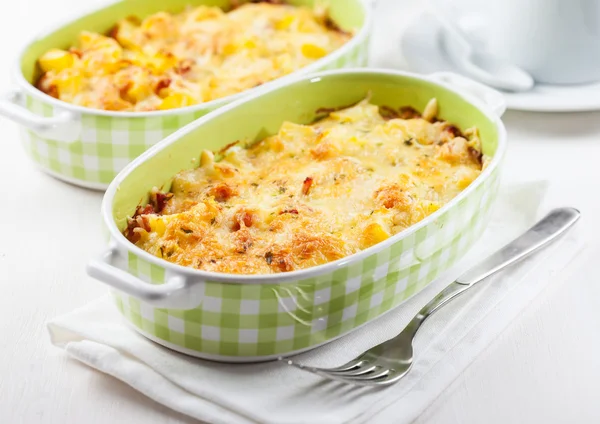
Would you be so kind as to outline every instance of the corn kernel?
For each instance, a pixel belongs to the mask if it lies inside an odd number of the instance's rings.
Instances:
[[[308,58],[314,59],[318,59],[326,55],[327,53],[324,49],[316,45],[312,44],[303,44],[301,50],[303,55]]]
[[[149,237],[149,233],[147,232],[142,228],[138,227],[135,232],[139,235],[139,239],[138,243],[143,243],[147,242]]]
[[[127,54],[127,59],[134,65],[138,66],[145,67],[148,61],[147,57],[141,52],[135,52]]]
[[[391,233],[384,229],[382,225],[376,222],[372,222],[366,227],[363,232],[363,247],[368,247],[381,242],[389,238]]]
[[[470,177],[466,177],[461,179],[460,179],[457,184],[458,188],[462,190],[463,190],[468,187],[471,183],[472,182],[472,178]]]
[[[150,64],[150,68],[156,73],[161,74],[165,72],[169,69],[174,67],[178,63],[175,57],[171,55],[157,55],[151,59]]]
[[[275,28],[278,30],[285,30],[289,28],[294,21],[295,17],[291,15],[289,15],[280,20],[275,24]]]
[[[40,67],[44,72],[53,71],[57,71],[57,72],[70,67],[73,66],[75,60],[73,54],[63,50],[57,49],[52,49],[39,58],[39,63]]]
[[[130,66],[129,62],[125,60],[119,60],[112,62],[108,62],[104,65],[103,70],[107,73],[115,73]]]
[[[80,90],[82,85],[83,79],[77,70],[71,68],[63,71],[55,78],[54,82],[60,94],[71,93],[75,93]]]
[[[270,149],[274,152],[278,153],[282,152],[285,148],[285,146],[281,139],[278,137],[274,137],[270,139],[269,144],[269,149]]]
[[[428,206],[427,210],[428,214],[431,214],[435,212],[439,209],[440,209],[440,205],[436,203],[430,203]]]
[[[166,228],[165,222],[160,218],[154,217],[150,217],[148,222],[152,232],[156,233],[159,237],[160,236],[164,235]]]
[[[129,101],[133,103],[137,103],[149,96],[152,92],[150,84],[134,82],[127,90],[124,97]]]
[[[160,110],[164,110],[178,108],[193,105],[195,102],[193,98],[189,95],[182,93],[173,93],[163,99],[159,107]]]
[[[257,46],[255,41],[251,39],[250,39],[246,41],[245,40],[244,47],[248,49],[256,48],[256,46]]]
[[[222,52],[225,55],[229,55],[234,54],[237,50],[237,46],[236,48],[235,44],[229,43],[223,47]]]

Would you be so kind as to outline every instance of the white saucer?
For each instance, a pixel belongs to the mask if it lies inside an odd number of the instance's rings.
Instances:
[[[566,112],[600,110],[600,83],[565,86],[538,84],[530,91],[515,93],[503,92],[506,100],[508,109],[528,111],[549,112]],[[403,34],[401,44],[404,58],[410,70],[420,73],[429,73],[441,71],[459,72],[458,71],[442,47],[441,37],[442,29],[436,18],[427,12],[419,16],[409,25]]]

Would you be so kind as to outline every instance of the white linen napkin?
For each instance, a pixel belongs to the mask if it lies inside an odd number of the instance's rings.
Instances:
[[[52,342],[77,360],[119,379],[158,402],[180,412],[209,423],[271,423],[275,424],[318,423],[410,422],[418,416],[506,327],[533,298],[574,259],[584,246],[576,225],[562,240],[529,259],[480,284],[433,315],[421,329],[415,341],[415,362],[412,371],[396,385],[382,389],[352,387],[326,381],[310,373],[292,368],[280,362],[242,365],[222,364],[187,357],[150,342],[125,325],[107,296],[67,315],[55,319],[48,324]],[[367,349],[399,333],[417,311],[464,270],[515,237],[548,211],[543,205],[547,190],[545,181],[503,187],[495,207],[491,223],[481,239],[459,264],[401,306],[339,340],[296,357],[298,362],[322,366],[340,365]]]

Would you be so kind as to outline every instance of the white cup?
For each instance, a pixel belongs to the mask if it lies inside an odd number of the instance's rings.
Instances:
[[[469,37],[474,39],[474,48],[493,54],[528,71],[537,82],[552,84],[570,84],[587,83],[600,80],[600,0],[444,0],[434,0],[432,6],[443,1],[444,9],[454,15],[449,17]]]

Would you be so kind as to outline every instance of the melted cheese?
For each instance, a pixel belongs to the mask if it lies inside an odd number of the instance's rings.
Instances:
[[[323,10],[273,4],[260,3],[243,5],[227,13],[216,7],[201,6],[187,9],[180,14],[156,13],[140,21],[133,18],[120,21],[109,36],[88,32],[81,33],[78,45],[68,51],[53,49],[42,56],[38,62],[43,73],[37,85],[44,92],[67,102],[96,109],[129,111],[148,111],[177,108],[209,101],[240,92],[293,72],[317,60],[342,46],[352,35],[333,27]]]
[[[453,126],[445,122],[430,122],[421,118],[405,119],[384,119],[376,106],[366,100],[350,108],[330,113],[328,117],[308,126],[285,122],[278,133],[246,148],[235,145],[218,154],[221,158],[216,162],[211,152],[202,152],[200,168],[179,173],[173,180],[170,197],[161,211],[140,216],[149,220],[150,231],[140,228],[134,218],[135,237],[128,236],[142,249],[172,262],[205,270],[241,274],[266,274],[307,268],[345,257],[380,242],[418,222],[452,199],[473,181],[483,169],[477,129],[466,130],[464,136]]]

